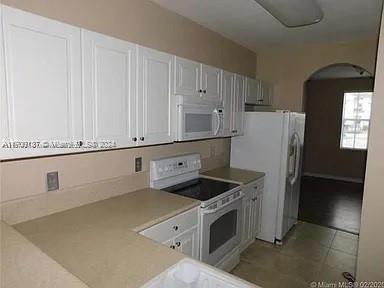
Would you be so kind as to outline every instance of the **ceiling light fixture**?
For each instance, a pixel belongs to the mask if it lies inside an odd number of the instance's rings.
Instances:
[[[302,26],[311,25],[320,22],[323,18],[323,12],[316,0],[254,0],[257,2],[273,16],[284,25],[288,27],[298,27]]]

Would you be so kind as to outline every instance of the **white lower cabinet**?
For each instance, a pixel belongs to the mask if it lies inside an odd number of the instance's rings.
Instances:
[[[164,245],[170,248],[178,251],[186,255],[195,259],[199,259],[199,233],[200,229],[199,222],[199,208],[197,207],[175,216],[140,232],[140,234]]]
[[[243,221],[242,232],[241,251],[245,250],[255,239],[260,231],[261,224],[262,210],[263,189],[264,185],[264,178],[261,178],[244,186],[243,189],[244,196],[243,201]]]
[[[181,234],[173,239],[173,244],[176,250],[195,259],[199,259],[199,238],[198,240],[199,233],[198,226],[194,226],[193,228]]]

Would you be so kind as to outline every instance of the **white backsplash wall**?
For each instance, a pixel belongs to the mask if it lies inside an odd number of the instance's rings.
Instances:
[[[203,171],[219,167],[229,163],[230,139],[213,139],[209,140],[127,149],[61,156],[1,162],[1,197],[2,219],[9,224],[14,224],[79,206],[144,188],[149,186],[149,161],[154,158],[180,154],[197,152],[201,154]],[[60,189],[56,191],[47,192],[46,185],[46,173],[58,170]],[[135,157],[142,157],[142,171],[135,173]]]

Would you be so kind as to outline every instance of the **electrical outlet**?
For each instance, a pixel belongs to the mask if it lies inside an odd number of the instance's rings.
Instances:
[[[139,172],[142,171],[142,157],[139,157],[135,158],[135,172]]]
[[[216,147],[212,145],[211,147],[210,145],[210,156],[211,158],[216,156]]]
[[[58,190],[59,188],[59,181],[58,172],[56,171],[52,172],[47,173],[46,179],[47,183],[47,191],[51,191]]]

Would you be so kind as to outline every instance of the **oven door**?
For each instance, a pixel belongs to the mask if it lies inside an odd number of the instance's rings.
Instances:
[[[201,214],[201,243],[200,241],[201,249],[201,261],[202,261],[211,265],[215,265],[228,253],[236,247],[240,245],[241,237],[241,231],[242,197],[238,197],[234,202],[223,207],[216,211],[213,211],[202,209]]]
[[[214,105],[206,105],[184,104],[179,104],[178,107],[178,113],[177,118],[178,124],[177,137],[177,141],[181,141],[205,138],[209,138],[218,137],[222,136],[223,122],[223,116],[222,109]]]

